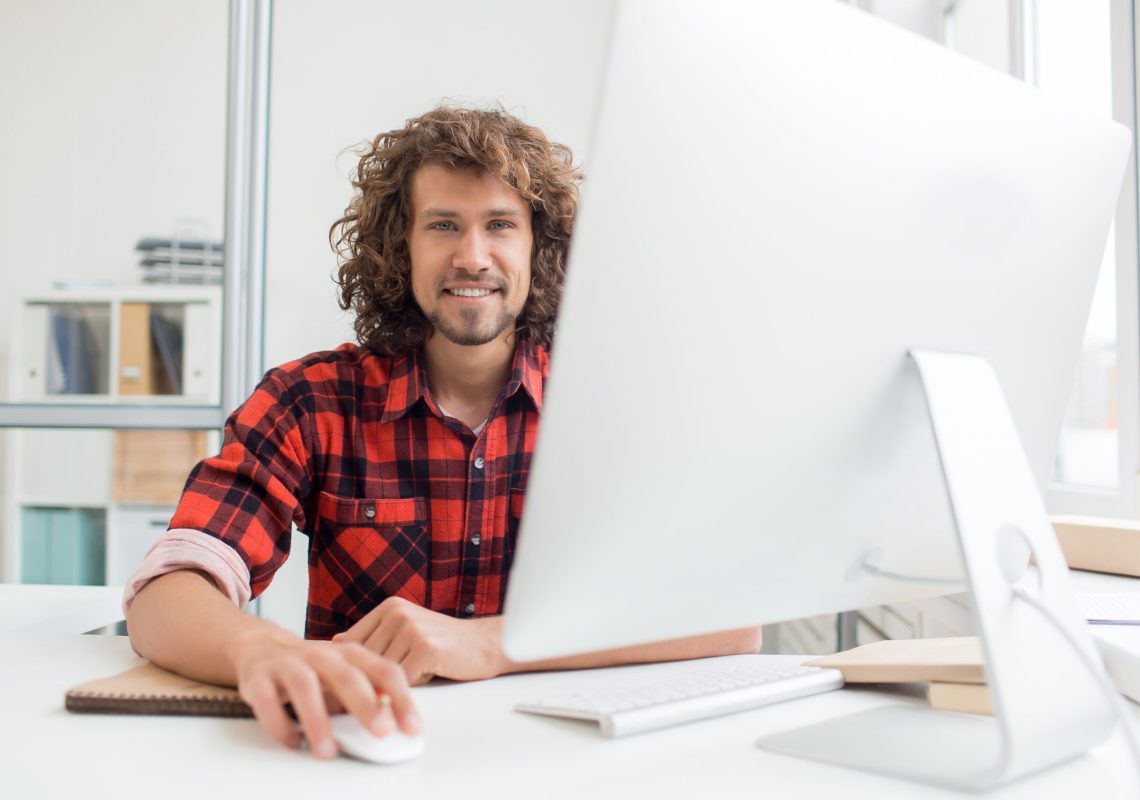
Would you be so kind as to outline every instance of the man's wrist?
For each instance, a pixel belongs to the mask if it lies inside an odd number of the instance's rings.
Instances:
[[[482,623],[486,626],[486,635],[490,650],[489,656],[493,661],[493,668],[495,675],[504,675],[509,674],[517,670],[517,666],[505,656],[502,646],[502,616],[497,616],[482,618],[476,621]]]

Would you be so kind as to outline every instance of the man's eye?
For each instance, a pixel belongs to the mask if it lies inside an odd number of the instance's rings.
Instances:
[[[432,225],[432,229],[437,230],[454,230],[455,228],[454,223],[447,221],[441,221]]]
[[[509,222],[503,221],[492,221],[489,226],[491,230],[505,230],[509,229],[513,227]]]

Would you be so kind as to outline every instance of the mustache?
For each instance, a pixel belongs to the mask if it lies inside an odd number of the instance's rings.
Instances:
[[[456,269],[441,277],[437,282],[437,290],[442,292],[445,284],[456,282],[468,282],[494,285],[499,291],[508,289],[508,283],[502,276],[476,273],[461,269]]]

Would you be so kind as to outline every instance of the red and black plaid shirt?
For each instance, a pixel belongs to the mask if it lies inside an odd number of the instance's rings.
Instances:
[[[477,437],[460,421],[444,416],[428,390],[421,353],[388,359],[349,343],[270,370],[253,394],[227,421],[221,454],[201,461],[192,472],[170,527],[200,530],[233,546],[249,568],[253,597],[261,594],[289,553],[291,525],[309,536],[309,584],[306,637],[324,639],[346,629],[386,598],[397,595],[439,612],[462,617],[501,613],[536,435],[549,356],[543,348],[520,336],[509,379]]]

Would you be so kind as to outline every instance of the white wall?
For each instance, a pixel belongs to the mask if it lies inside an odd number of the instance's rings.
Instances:
[[[602,69],[612,0],[502,0],[472,3],[455,0],[427,3],[367,0],[338,0],[322,3],[278,2],[275,9],[272,72],[265,357],[269,366],[352,338],[351,318],[338,309],[333,278],[337,264],[326,237],[352,195],[350,177],[359,159],[350,149],[446,100],[501,104],[509,111],[542,128],[553,139],[571,146],[583,161]],[[263,597],[262,614],[296,631],[303,625],[306,580],[304,552],[297,550]],[[307,540],[300,535],[294,546],[305,547]]]

